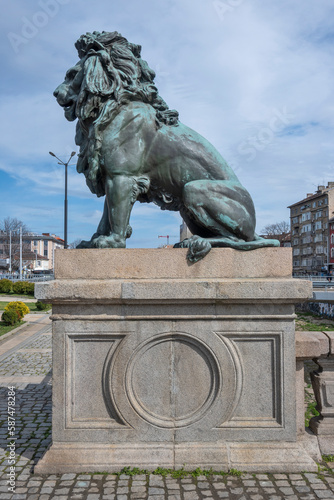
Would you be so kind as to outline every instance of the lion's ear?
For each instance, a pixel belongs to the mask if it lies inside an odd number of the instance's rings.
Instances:
[[[107,75],[103,67],[100,57],[97,55],[95,56],[91,56],[85,61],[84,66],[84,78],[82,88],[81,90],[85,90],[89,92],[94,95],[98,94],[98,95],[102,96],[110,94],[110,83]]]

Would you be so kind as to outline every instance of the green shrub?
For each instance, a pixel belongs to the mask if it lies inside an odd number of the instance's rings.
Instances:
[[[26,282],[26,291],[25,293],[30,295],[34,295],[34,292],[35,284],[30,282]]]
[[[13,284],[11,280],[5,279],[1,279],[0,282],[0,292],[3,293],[9,293],[11,292],[13,288]]]
[[[24,317],[24,315],[30,312],[30,311],[27,305],[21,301],[13,301],[8,303],[4,310],[6,311],[13,310],[17,312],[20,317],[20,319]]]
[[[51,308],[51,304],[44,303],[40,301],[37,301],[36,304],[36,308],[39,310],[46,310]]]
[[[16,294],[26,294],[27,292],[27,283],[23,281],[18,281],[14,283],[13,284],[13,292]]]
[[[12,326],[19,322],[21,318],[20,317],[20,316],[16,310],[10,309],[12,310],[5,310],[2,315],[2,320],[5,324],[6,325],[10,325]]]

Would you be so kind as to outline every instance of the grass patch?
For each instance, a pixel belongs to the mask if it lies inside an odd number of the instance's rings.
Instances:
[[[319,412],[316,409],[316,403],[312,389],[310,391],[310,385],[309,387],[305,389],[305,400],[307,404],[307,407],[305,413],[305,427],[309,427],[309,423],[311,418],[315,416],[319,416]]]
[[[5,297],[10,298],[14,297],[15,298],[29,298],[34,299],[34,295],[32,294],[24,294],[6,293],[0,293],[0,297]]]
[[[240,477],[245,473],[236,469],[231,469],[227,472],[223,471],[218,471],[211,469],[202,469],[198,467],[194,470],[187,470],[183,467],[180,469],[170,469],[159,467],[153,471],[149,471],[145,469],[142,469],[135,467],[131,469],[130,467],[124,467],[121,471],[113,474],[118,476],[123,475],[131,476],[140,475],[159,475],[163,477],[169,476],[180,479],[184,478],[188,476],[196,477],[200,476],[204,476],[208,477],[216,475],[223,476],[229,476]]]
[[[321,317],[314,315],[311,313],[304,313],[297,312],[296,327],[297,331],[334,331],[334,320],[325,319]]]
[[[36,302],[30,302],[25,304],[30,308],[30,312],[38,312],[38,313],[42,312],[46,312],[48,309],[47,309],[43,311],[39,310],[36,306]],[[2,310],[3,311],[8,304],[10,302],[5,302],[0,300],[0,314]],[[50,307],[49,309],[51,309],[51,305]],[[24,300],[23,301],[24,303]]]
[[[21,325],[22,325],[26,322],[24,321],[22,321],[18,323],[15,325],[4,325],[4,324],[1,320],[0,323],[0,337],[14,329]]]

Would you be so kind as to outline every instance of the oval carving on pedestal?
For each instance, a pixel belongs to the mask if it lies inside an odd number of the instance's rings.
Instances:
[[[146,342],[135,351],[129,362],[125,376],[127,396],[132,407],[143,419],[155,425],[166,427],[180,427],[189,425],[203,417],[214,401],[220,388],[221,380],[219,369],[213,353],[198,340],[182,334],[168,334],[157,337]]]

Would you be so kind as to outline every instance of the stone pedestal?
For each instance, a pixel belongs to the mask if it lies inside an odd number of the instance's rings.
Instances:
[[[319,444],[322,454],[333,454],[334,446],[334,355],[330,355],[326,358],[315,359],[319,366],[319,370],[311,373],[311,378],[315,396],[317,403],[317,409],[320,413],[320,416],[314,417],[310,420],[310,427],[315,434],[317,435]]]
[[[186,263],[186,249],[65,250],[56,252],[56,281],[37,285],[36,298],[53,303],[53,444],[36,467],[37,472],[116,471],[125,466],[153,469],[158,466],[176,468],[212,467],[221,470],[233,468],[250,471],[288,471],[317,470],[316,465],[296,439],[295,354],[294,304],[312,296],[311,283],[291,278],[291,248],[268,248],[242,253],[231,249],[214,249],[204,260],[192,265]]]

